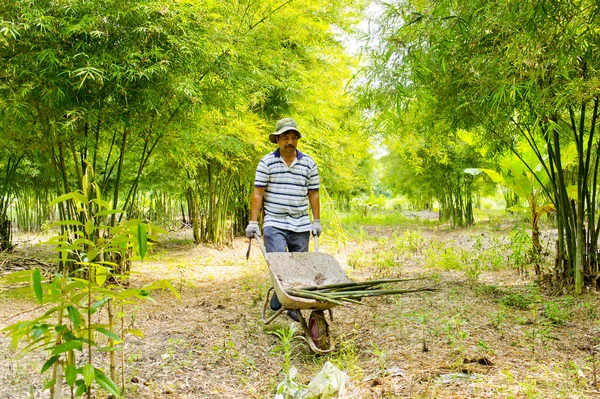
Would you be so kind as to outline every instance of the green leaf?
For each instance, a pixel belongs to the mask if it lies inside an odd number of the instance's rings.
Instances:
[[[68,364],[65,370],[65,379],[67,384],[71,387],[75,384],[77,375],[77,370],[75,366],[71,364]]]
[[[72,306],[68,306],[67,309],[68,314],[71,321],[77,330],[78,329],[79,329],[81,325],[81,316],[79,311],[76,307]]]
[[[52,367],[59,359],[60,357],[59,355],[55,355],[55,356],[50,357],[44,364],[40,372],[42,374]]]
[[[145,224],[141,223],[139,224],[138,225],[138,233],[137,237],[138,241],[138,248],[141,259],[143,260],[147,250],[147,227]]]
[[[71,350],[76,350],[74,349],[80,350],[82,347],[82,342],[79,340],[72,340],[64,343],[55,347],[52,352],[52,353],[56,355],[67,352]]]
[[[121,338],[115,333],[108,329],[104,328],[95,328],[96,331],[105,335],[111,339],[117,342],[121,342]]]
[[[89,364],[84,365],[82,371],[82,373],[86,387],[89,387],[94,380],[96,376],[95,369],[93,365],[88,363]]]
[[[95,378],[97,383],[101,387],[110,394],[111,394],[117,397],[121,397],[121,394],[116,384],[107,376],[99,370],[98,370]]]
[[[44,384],[43,389],[49,389],[54,386],[56,382],[55,379],[53,379],[48,381]]]
[[[123,213],[123,211],[121,210],[108,209],[110,210],[105,210],[97,212],[97,213],[94,215],[98,217],[101,216],[105,216],[115,214]]]
[[[103,286],[107,278],[108,274],[108,272],[106,268],[100,265],[96,265],[96,271],[95,276],[96,282],[99,287]]]
[[[63,202],[74,198],[75,197],[75,193],[71,192],[60,196],[56,198],[52,201],[49,203],[49,207],[51,207],[61,202]]]
[[[141,338],[144,338],[144,335],[142,331],[138,329],[128,329],[124,331],[126,332],[124,333],[128,333]]]
[[[33,273],[33,288],[35,295],[38,300],[40,304],[43,303],[43,290],[41,280],[42,282],[42,277],[39,268],[36,268]]]
[[[87,220],[85,223],[84,227],[86,235],[90,236],[93,233],[95,225],[93,220]]]
[[[25,282],[29,283],[33,280],[32,279],[33,270],[29,269],[31,270],[24,270],[11,273],[2,278],[2,282],[8,284],[21,283]]]

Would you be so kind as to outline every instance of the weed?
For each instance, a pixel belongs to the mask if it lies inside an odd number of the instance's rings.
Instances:
[[[499,297],[505,295],[506,291],[498,286],[493,284],[490,285],[486,284],[479,284],[475,286],[474,287],[474,292],[478,295],[488,295],[494,297]]]
[[[500,306],[500,308],[497,312],[489,313],[488,314],[488,318],[490,322],[490,323],[496,330],[500,330],[502,325],[508,316],[506,312],[506,309],[502,306]]]
[[[544,308],[543,312],[544,316],[552,323],[558,325],[565,325],[569,316],[569,311],[566,310],[566,308],[571,308],[570,301],[565,305],[559,303],[555,301],[549,301],[544,304]]]
[[[517,292],[511,292],[500,299],[500,304],[503,305],[523,310],[528,310],[533,302],[533,300],[530,295]]]
[[[396,250],[399,254],[412,253],[416,253],[420,254],[422,250],[425,245],[426,241],[423,235],[419,233],[412,231],[406,230],[401,237],[395,237],[394,241],[394,245]]]
[[[427,267],[448,270],[459,270],[462,268],[462,264],[460,254],[450,245],[445,245],[438,241],[432,241],[425,251],[425,266]]]
[[[299,337],[295,336],[296,331],[296,327],[294,323],[290,323],[289,328],[281,328],[267,332],[279,338],[279,342],[272,348],[271,353],[282,353],[284,357],[284,363],[283,367],[284,375],[284,380],[278,384],[276,393],[286,398],[293,398],[299,393],[302,387],[299,383],[296,382],[296,369],[291,366],[292,352],[299,344],[294,341]]]
[[[522,225],[516,225],[511,232],[510,237],[510,251],[511,253],[509,257],[510,264],[522,274],[525,266],[528,264],[529,253],[531,252],[531,239]]]
[[[329,360],[341,370],[346,370],[348,374],[357,378],[357,379],[361,379],[364,377],[364,373],[360,366],[360,360],[358,354],[358,350],[356,347],[356,334],[360,329],[359,325],[355,325],[352,336],[349,337],[344,334],[337,337],[337,345],[339,349],[333,357]]]

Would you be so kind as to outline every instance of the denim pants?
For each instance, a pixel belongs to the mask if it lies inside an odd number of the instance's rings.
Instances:
[[[295,232],[274,227],[268,226],[264,228],[264,239],[266,252],[308,252],[309,244],[310,232]]]

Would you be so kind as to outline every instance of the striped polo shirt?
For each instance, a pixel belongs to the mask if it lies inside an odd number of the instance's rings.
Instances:
[[[308,197],[308,190],[318,190],[320,182],[316,163],[311,157],[297,150],[296,158],[289,168],[281,157],[279,149],[264,156],[258,164],[254,183],[255,187],[265,187],[264,199],[263,203],[265,212],[264,225],[297,232],[310,231],[311,223],[308,213],[309,204]]]

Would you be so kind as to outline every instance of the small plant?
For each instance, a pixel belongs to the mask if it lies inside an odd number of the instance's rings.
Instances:
[[[416,253],[420,254],[425,245],[426,241],[423,235],[417,232],[411,231],[405,231],[402,236],[394,238],[394,245],[396,250],[399,254],[410,253]]]
[[[332,356],[330,360],[335,365],[342,370],[346,370],[350,375],[362,380],[364,376],[364,372],[360,366],[359,350],[356,346],[356,335],[359,330],[360,332],[360,326],[355,325],[351,337],[341,334],[337,339],[337,346],[339,349]]]
[[[500,306],[500,308],[497,312],[493,313],[488,313],[488,319],[490,320],[490,324],[497,330],[500,330],[502,325],[508,316],[504,307],[505,306]]]
[[[453,246],[444,244],[438,241],[432,241],[425,252],[425,266],[427,267],[448,270],[458,270],[462,269],[462,263],[460,253],[457,253]]]
[[[529,309],[533,302],[533,300],[530,295],[524,294],[517,292],[511,292],[500,299],[500,304],[503,305],[523,310]]]
[[[295,335],[296,331],[296,327],[294,323],[290,323],[289,327],[280,328],[273,331],[269,331],[268,333],[276,336],[280,340],[271,350],[272,353],[282,353],[284,357],[284,363],[283,368],[284,376],[284,380],[277,385],[276,394],[285,399],[294,398],[299,394],[303,387],[303,386],[296,381],[297,369],[291,366],[292,353],[296,347],[301,344],[295,342],[299,337]]]
[[[355,251],[351,254],[348,257],[347,263],[350,266],[354,269],[360,269],[367,266],[368,262],[364,261],[366,260],[366,255],[364,251],[360,249]]]
[[[566,325],[570,312],[566,310],[571,308],[570,303],[565,304],[561,304],[558,302],[553,301],[549,301],[544,304],[543,314],[551,323],[559,325]]]
[[[523,275],[525,266],[529,263],[529,255],[531,251],[531,239],[528,235],[527,231],[519,224],[512,229],[510,236],[510,253],[509,260],[512,267],[518,270],[519,274]]]

